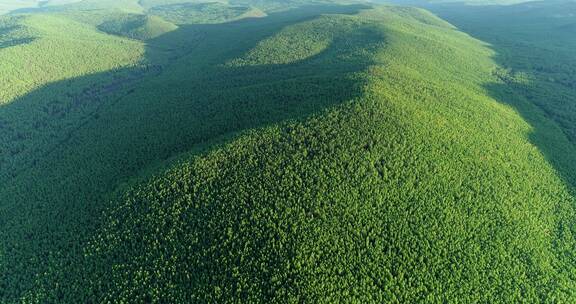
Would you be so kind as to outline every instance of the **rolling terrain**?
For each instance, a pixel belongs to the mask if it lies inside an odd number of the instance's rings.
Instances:
[[[36,5],[0,17],[0,70],[9,72],[0,75],[0,303],[290,303],[294,302],[409,303],[535,303],[548,302],[569,303],[576,300],[576,141],[574,130],[573,56],[561,42],[569,36],[571,18],[554,24],[545,18],[531,29],[519,26],[528,20],[516,20],[517,30],[506,32],[482,27],[487,21],[443,5],[429,8],[446,21],[423,9],[345,1],[274,1],[236,0],[212,2],[173,0],[82,1]],[[563,29],[543,43],[545,26]],[[508,20],[528,3],[509,6]],[[494,17],[490,6],[479,8]],[[564,14],[574,9],[566,3]]]

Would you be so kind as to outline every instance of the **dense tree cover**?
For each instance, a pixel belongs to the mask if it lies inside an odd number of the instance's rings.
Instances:
[[[231,6],[227,4],[216,2],[211,2],[207,3],[182,3],[152,7],[149,11],[150,14],[156,15],[174,23],[179,24],[203,23],[207,24],[218,23],[245,18],[246,17],[259,17],[264,15],[263,11],[246,6]]]
[[[273,22],[258,20],[248,23],[203,27],[186,27],[150,41],[143,67],[128,68],[76,78],[71,83],[66,79],[38,89],[21,98],[14,100],[1,110],[16,112],[22,119],[21,131],[26,131],[25,142],[34,144],[20,150],[16,158],[10,155],[8,170],[2,169],[2,187],[3,211],[3,241],[2,286],[8,286],[6,298],[20,297],[26,289],[34,292],[34,284],[42,281],[42,275],[49,269],[56,269],[52,263],[68,263],[82,256],[81,245],[70,248],[68,244],[80,244],[91,233],[91,224],[97,220],[107,194],[122,181],[146,167],[189,149],[193,146],[234,130],[247,128],[310,112],[322,107],[324,103],[302,102],[319,95],[325,103],[338,103],[338,95],[349,96],[347,88],[338,87],[345,81],[339,77],[314,76],[317,66],[308,66],[305,70],[292,67],[265,74],[269,67],[236,69],[224,68],[223,64],[243,54],[260,40],[292,22],[324,12],[354,12],[356,7],[325,7],[296,11],[275,17]],[[55,90],[63,90],[62,96],[70,97],[72,107],[64,106],[52,118],[35,114],[52,105],[43,96]],[[40,127],[37,132],[30,134],[37,122],[49,122],[52,127]],[[307,89],[302,92],[290,87]],[[26,106],[27,111],[15,111]],[[106,55],[98,55],[102,59],[107,59]],[[43,258],[49,256],[50,264]],[[148,73],[141,78],[141,71]],[[271,79],[277,80],[264,86]],[[297,82],[298,75],[304,76]]]
[[[0,104],[10,103],[15,99],[48,83],[65,79],[70,79],[92,73],[105,72],[136,64],[143,54],[143,45],[96,32],[89,26],[54,16],[46,15],[32,15],[28,16],[10,16],[0,17],[0,24],[3,34],[1,40],[3,46],[0,50],[0,69],[8,76],[0,78]],[[65,33],[62,28],[69,28]],[[58,64],[66,60],[66,64]]]
[[[28,43],[34,40],[34,36],[32,31],[26,27],[21,24],[22,18],[20,17],[4,17],[0,19],[0,49]]]
[[[369,2],[367,1],[341,0],[228,0],[229,3],[237,5],[251,6],[260,8],[262,10],[269,12],[273,12],[284,11],[304,6],[315,5],[328,5],[336,3],[343,4],[354,4]]]
[[[166,21],[156,16],[152,16],[133,14],[127,14],[105,19],[102,23],[98,25],[98,29],[107,33],[123,36],[134,39],[142,40],[146,40],[154,38],[171,31],[178,29],[176,25]]]
[[[19,147],[16,154],[7,154],[0,175],[0,301],[10,303],[169,302],[281,302],[572,302],[576,298],[575,195],[544,149],[530,138],[538,120],[552,146],[563,152],[552,155],[573,162],[576,150],[563,130],[514,86],[530,79],[497,64],[489,47],[424,11],[410,8],[325,5],[289,9],[295,2],[265,10],[269,16],[219,24],[185,25],[143,42],[103,33],[97,29],[111,10],[92,12],[76,8],[35,15],[23,19],[75,25],[77,32],[43,31],[44,26],[31,26],[35,41],[0,49],[0,57],[16,50],[38,54],[59,42],[63,56],[72,51],[86,64],[77,74],[34,63],[53,76],[12,95],[0,109],[0,123],[9,119],[13,134],[0,151]],[[111,56],[95,52],[84,58],[96,46],[82,45],[83,37],[107,48]],[[1,81],[15,81],[11,73]]]
[[[462,3],[474,5],[507,5],[527,2],[538,1],[536,0],[425,0],[425,1],[437,4],[444,4],[449,3],[447,4],[458,3]]]
[[[576,2],[563,0],[551,0],[499,7],[485,6],[471,8],[465,5],[433,5],[428,7],[463,30],[478,38],[491,44],[496,52],[495,60],[502,67],[493,73],[500,79],[499,84],[486,85],[491,94],[512,104],[535,129],[532,135],[532,141],[541,148],[569,183],[576,186],[576,162],[570,157],[571,147],[561,144],[548,133],[549,128],[560,128],[575,146],[576,144],[576,68],[573,51],[576,47],[573,26],[576,22]],[[553,121],[544,120],[533,114],[534,110],[528,109],[516,103],[518,96],[536,107],[535,111],[542,113]]]
[[[17,21],[17,25],[8,25],[9,33],[4,36],[5,47],[0,50],[0,69],[6,77],[0,77],[0,174],[0,181],[6,181],[39,157],[53,149],[55,141],[76,128],[76,124],[102,105],[98,95],[111,95],[115,90],[112,83],[123,83],[138,76],[127,74],[120,69],[137,65],[144,52],[144,46],[139,43],[119,39],[113,36],[98,33],[88,26],[53,16],[32,15],[24,17],[0,17],[4,24]],[[59,85],[53,85],[44,89],[45,84],[60,81]],[[80,76],[93,73],[92,79],[85,79]],[[65,33],[61,28],[70,28]]]

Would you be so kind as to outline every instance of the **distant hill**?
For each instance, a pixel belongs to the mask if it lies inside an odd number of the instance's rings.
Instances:
[[[536,1],[538,0],[431,0],[428,2],[435,3],[463,3],[477,5],[507,5]]]
[[[245,6],[233,6],[216,2],[211,3],[186,3],[156,6],[153,7],[148,10],[150,14],[156,15],[161,17],[176,24],[183,24],[200,23],[205,24],[218,23],[235,20],[248,17],[260,17],[265,15],[265,13],[258,9]]]
[[[8,13],[15,10],[24,9],[55,6],[69,4],[76,2],[84,1],[82,0],[2,0],[0,3],[0,15]]]
[[[374,0],[374,2],[379,3],[394,3],[400,5],[418,6],[435,5],[457,5],[462,4],[476,6],[492,6],[511,5],[524,3],[535,2],[542,2],[538,0]]]
[[[130,38],[142,40],[146,40],[154,38],[166,33],[177,29],[177,26],[156,16],[136,15],[121,15],[116,17],[106,20],[98,26],[99,30],[112,34],[123,36]]]

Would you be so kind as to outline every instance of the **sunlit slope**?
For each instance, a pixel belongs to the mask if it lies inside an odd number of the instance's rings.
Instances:
[[[136,15],[128,14],[130,15],[121,15],[111,18],[106,18],[98,27],[99,30],[112,34],[140,40],[146,40],[155,38],[173,30],[177,29],[177,26],[156,16]]]
[[[360,85],[350,87],[352,98],[311,116],[245,132],[236,139],[201,154],[184,155],[166,171],[127,192],[108,212],[104,226],[86,249],[87,262],[97,270],[92,274],[112,280],[97,281],[106,299],[133,301],[204,302],[314,302],[318,301],[371,302],[522,302],[557,301],[570,302],[575,299],[574,222],[574,197],[539,150],[527,139],[532,129],[514,110],[487,96],[484,85],[500,81],[491,73],[495,67],[488,47],[413,9],[383,8],[362,13],[356,17],[323,17],[307,28],[306,23],[294,25],[259,44],[232,63],[270,66],[271,71],[285,64],[303,64],[309,60],[328,60],[327,70],[369,62],[362,71],[343,69],[348,78]],[[301,37],[310,37],[319,28],[338,35],[323,37],[337,51],[316,51],[318,40],[304,39],[288,48],[280,42],[292,39],[289,33],[297,28]],[[274,42],[301,55],[278,61],[274,52],[260,51]],[[298,81],[292,89],[299,92]]]
[[[441,5],[445,5],[449,6],[454,5],[461,5],[482,6],[494,6],[494,8],[499,7],[513,5],[522,3],[535,2],[542,2],[544,1],[532,0],[396,0],[386,1],[382,0],[382,2],[392,3],[396,3],[400,5],[421,5],[426,4]],[[547,2],[559,1],[557,0],[544,0]]]
[[[197,3],[186,2],[188,3],[179,3],[168,5],[155,6],[148,10],[149,13],[163,18],[171,22],[178,24],[208,24],[219,23],[251,17],[261,17],[266,14],[259,9],[249,6],[237,6],[219,2]]]
[[[432,6],[431,9],[471,35],[489,43],[496,53],[494,58],[502,68],[494,72],[505,84],[495,85],[488,89],[514,105],[514,100],[507,97],[510,93],[520,95],[529,103],[534,104],[536,109],[546,114],[547,120],[532,115],[533,111],[517,107],[523,116],[535,129],[531,136],[533,142],[538,145],[572,185],[576,185],[576,157],[572,151],[576,143],[576,64],[573,51],[576,47],[573,28],[576,21],[576,2],[572,1],[557,0],[534,2],[503,7],[496,6],[473,7],[465,5],[443,6]],[[555,125],[561,129],[572,142],[566,148],[553,136],[549,134],[550,125]]]
[[[83,0],[58,8],[59,9],[85,10],[100,10],[104,9],[108,10],[115,9],[120,10],[124,12],[131,13],[142,13],[143,9],[138,0]]]
[[[431,3],[439,3],[443,4],[458,3],[464,3],[474,5],[508,5],[527,2],[535,1],[537,0],[432,0]]]
[[[23,16],[6,16],[0,17],[0,31],[2,35],[0,39],[0,69],[10,75],[0,78],[0,104],[9,103],[15,98],[51,82],[72,78],[88,74],[101,72],[133,65],[138,62],[143,54],[143,45],[127,41],[122,41],[116,37],[99,33],[89,26],[57,16],[43,15],[25,15]],[[63,32],[63,28],[69,29]]]

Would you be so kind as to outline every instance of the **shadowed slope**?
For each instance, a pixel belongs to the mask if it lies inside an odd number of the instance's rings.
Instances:
[[[309,114],[331,104],[352,98],[354,81],[328,67],[325,59],[338,54],[320,56],[306,64],[241,68],[224,67],[225,63],[254,47],[258,41],[293,23],[312,18],[322,13],[353,12],[361,7],[312,7],[276,15],[272,20],[249,20],[236,23],[210,26],[187,26],[150,41],[143,65],[50,84],[13,101],[1,108],[4,113],[17,113],[28,143],[15,155],[8,155],[10,166],[2,168],[2,180],[0,194],[3,199],[0,206],[2,231],[2,274],[3,298],[10,300],[29,294],[49,302],[78,301],[77,294],[101,296],[84,278],[85,273],[75,273],[84,256],[82,245],[90,237],[111,192],[129,178],[138,176],[143,170],[173,156],[205,143],[209,145],[221,136],[237,131]],[[34,113],[51,106],[43,96],[60,91],[56,116],[43,116]],[[34,131],[34,126],[43,122],[50,123],[50,132]],[[325,70],[326,74],[311,73],[318,70]],[[76,289],[79,283],[84,289]]]

